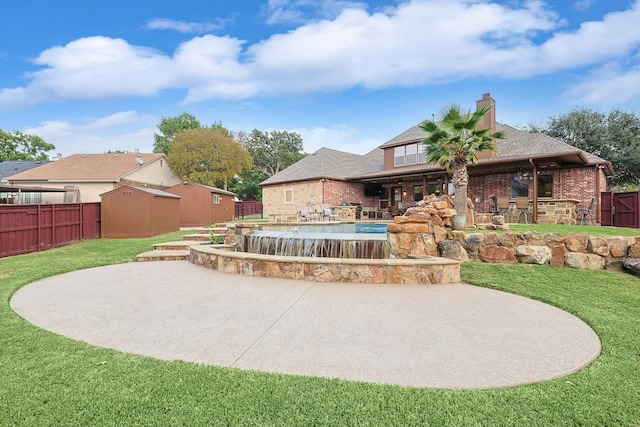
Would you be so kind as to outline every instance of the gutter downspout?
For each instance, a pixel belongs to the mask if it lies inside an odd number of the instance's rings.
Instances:
[[[529,159],[529,162],[533,169],[533,173],[532,177],[533,181],[533,220],[532,222],[537,224],[538,222],[538,173],[537,168],[535,164],[532,159]]]

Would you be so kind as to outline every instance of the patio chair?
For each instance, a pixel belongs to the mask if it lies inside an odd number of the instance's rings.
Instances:
[[[489,210],[490,213],[497,214],[499,213],[497,204],[497,200],[496,196],[492,195],[490,195],[488,200]]]
[[[329,205],[327,204],[322,204],[321,207],[321,211],[322,221],[324,221],[326,217],[329,221],[337,221],[338,219],[338,215],[333,213]]]
[[[307,221],[309,217],[309,213],[307,209],[305,207],[299,206],[297,208],[297,218],[298,222],[300,222]]]
[[[510,210],[509,199],[509,198],[505,196],[501,196],[497,197],[497,210],[498,214],[505,216],[505,220]]]
[[[522,196],[524,197],[517,197],[516,200],[516,209],[518,213],[517,217],[516,222],[519,222],[522,215],[524,215],[525,223],[528,224],[528,214],[530,210],[528,197]]]
[[[585,226],[588,220],[591,225],[593,225],[595,221],[595,219],[596,197],[593,197],[587,210],[582,211],[579,213],[580,217],[580,224]]]

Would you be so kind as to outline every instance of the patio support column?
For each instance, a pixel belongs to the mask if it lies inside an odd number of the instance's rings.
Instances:
[[[595,209],[596,215],[596,219],[597,223],[601,224],[601,218],[600,199],[600,195],[601,191],[600,187],[601,183],[600,176],[600,172],[603,168],[603,166],[602,165],[598,165],[595,169],[596,179],[595,178],[596,186],[596,195],[595,193],[596,201]]]
[[[537,204],[538,200],[538,179],[537,172],[538,174],[537,168],[535,164],[532,159],[529,159],[529,163],[530,163],[533,169],[532,177],[533,181],[533,186],[532,190],[533,194],[533,223],[538,223],[538,208]]]

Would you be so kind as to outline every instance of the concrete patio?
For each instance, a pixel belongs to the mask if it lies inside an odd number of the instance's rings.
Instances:
[[[28,321],[48,330],[95,345],[166,360],[180,360],[245,369],[420,387],[477,388],[507,387],[553,379],[575,372],[592,362],[601,353],[600,341],[592,329],[575,316],[551,306],[507,293],[463,284],[424,285],[324,283],[232,275],[198,267],[185,261],[161,261],[116,265],[77,271],[35,282],[20,289],[11,299],[11,307]]]

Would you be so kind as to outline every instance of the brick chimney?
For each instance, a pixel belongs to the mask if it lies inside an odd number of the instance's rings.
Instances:
[[[490,128],[490,133],[496,133],[496,123],[495,100],[491,97],[489,93],[484,93],[481,100],[476,101],[477,111],[486,106],[491,106],[490,110],[486,113],[480,125],[482,129]],[[496,156],[496,152],[489,150],[485,150],[478,153],[478,159],[488,158]],[[491,141],[495,146],[495,139]]]

